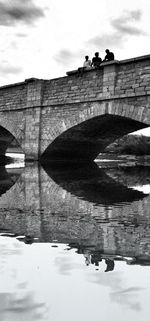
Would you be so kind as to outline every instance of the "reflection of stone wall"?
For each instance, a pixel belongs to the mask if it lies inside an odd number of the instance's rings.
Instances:
[[[83,248],[92,247],[92,249],[99,250],[105,253],[126,256],[131,256],[150,255],[150,219],[149,214],[150,196],[138,201],[126,204],[119,204],[114,206],[96,205],[78,198],[57,185],[46,173],[43,169],[35,166],[33,167],[26,167],[16,183],[13,187],[0,197],[0,206],[1,210],[0,221],[0,230],[5,229],[18,235],[30,235],[39,238],[40,241],[47,242],[52,242],[56,240],[60,243],[75,243],[79,245]]]
[[[23,169],[22,170],[21,174],[17,181],[12,187],[12,188],[8,190],[5,194],[0,197],[0,207],[3,208],[9,208],[13,209],[18,208],[23,210],[27,208],[29,209],[33,207],[34,209],[35,210],[40,208],[40,204],[39,177],[39,172],[38,168],[35,163],[35,166],[29,167],[28,166]]]

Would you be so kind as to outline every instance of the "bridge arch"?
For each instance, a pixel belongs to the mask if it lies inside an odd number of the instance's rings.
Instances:
[[[70,160],[71,159],[92,160],[110,144],[121,136],[143,128],[149,127],[150,123],[149,111],[147,106],[136,106],[133,104],[108,101],[109,102],[95,103],[91,103],[89,107],[82,110],[80,109],[75,113],[73,117],[62,118],[57,121],[57,125],[51,129],[50,138],[50,142],[42,155],[42,159],[66,159]]]
[[[9,118],[7,113],[7,116],[1,114],[0,121],[0,154],[3,155],[4,155],[7,149],[13,141],[16,141],[16,145],[17,143],[19,148],[20,147],[23,151],[22,143],[24,138],[24,133],[19,126],[15,126],[17,125],[10,119]]]

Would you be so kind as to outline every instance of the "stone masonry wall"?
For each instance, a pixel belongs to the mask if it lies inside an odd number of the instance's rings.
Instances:
[[[39,151],[40,127],[41,103],[41,96],[42,81],[33,79],[29,79],[22,83],[12,85],[4,86],[0,88],[0,125],[6,129],[15,137],[26,156],[27,159],[38,159],[39,155]]]
[[[43,96],[43,100],[42,102],[43,106],[67,104],[67,103],[72,104],[74,103],[92,101],[130,97],[134,97],[144,95],[150,95],[150,55],[145,56],[121,61],[114,61],[101,64],[100,70],[90,70],[85,72],[82,76],[78,74],[78,70],[66,73],[70,76],[61,78],[50,80],[44,82]]]
[[[27,91],[27,87],[25,83],[21,83],[19,84],[15,84],[13,85],[0,87],[0,111],[7,110],[12,110],[21,109],[25,107],[26,101]]]
[[[43,105],[50,105],[72,103],[77,103],[81,101],[87,101],[98,98],[98,94],[102,92],[103,80],[103,70],[96,70],[98,71],[93,70],[93,71],[86,72],[82,75],[78,74],[78,72],[67,77],[60,78],[47,81],[44,83],[43,98]]]
[[[149,95],[150,93],[150,60],[148,56],[147,58],[137,61],[139,60],[126,60],[121,62],[118,66],[116,83],[115,88],[115,95],[119,95],[121,97],[128,96]]]
[[[80,75],[77,70],[66,73],[68,76],[56,79],[46,80],[31,78],[21,83],[0,87],[0,125],[12,133],[21,145],[27,157],[33,159],[38,159],[40,155],[48,145],[60,134],[71,127],[90,118],[107,113],[128,117],[142,122],[149,125],[150,121],[150,55],[121,61],[114,61],[106,63],[102,63],[100,70],[89,70]]]

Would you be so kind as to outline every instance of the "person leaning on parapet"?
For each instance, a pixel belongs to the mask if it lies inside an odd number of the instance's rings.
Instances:
[[[103,62],[110,61],[114,60],[114,53],[109,51],[109,49],[106,49],[106,51],[105,49],[106,55],[103,61]]]
[[[102,60],[99,56],[99,52],[96,52],[94,57],[92,58],[92,62],[91,66],[93,66],[95,68],[99,68],[102,61]]]

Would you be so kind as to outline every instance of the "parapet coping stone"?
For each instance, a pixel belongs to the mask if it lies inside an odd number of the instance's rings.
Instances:
[[[138,57],[121,60],[115,60],[107,62],[102,62],[100,66],[100,67],[104,67],[110,65],[115,65],[113,64],[119,65],[129,63],[131,63],[144,60],[150,60],[150,54],[141,56]],[[64,77],[60,77],[51,79],[43,79],[32,77],[24,80],[24,81],[16,83],[0,86],[0,89],[12,87],[24,85],[28,83],[39,81],[49,81],[56,80],[62,78],[66,78],[66,76],[62,76]],[[66,72],[66,75],[69,76],[73,75],[78,73],[78,69],[74,70]],[[83,71],[86,72],[96,71],[98,70],[92,67],[89,69]],[[80,68],[82,68],[81,66]]]
[[[28,78],[21,82],[11,84],[0,86],[0,89],[6,88],[19,86],[24,85],[30,83],[32,83],[38,81],[46,81],[43,79],[36,78],[34,77],[30,77],[32,78]]]
[[[106,62],[102,62],[99,69],[93,67],[86,69],[84,69],[84,72],[89,72],[97,70],[99,70],[103,67],[111,65],[116,65],[114,64],[119,65],[128,63],[139,62],[137,61],[148,60],[146,59],[150,60],[150,53],[149,55],[145,55],[133,58],[126,59],[122,60],[118,61],[120,60],[114,60]],[[66,72],[66,73],[68,76],[78,73],[78,69],[76,70],[74,70]],[[83,67],[78,67],[81,68]]]

